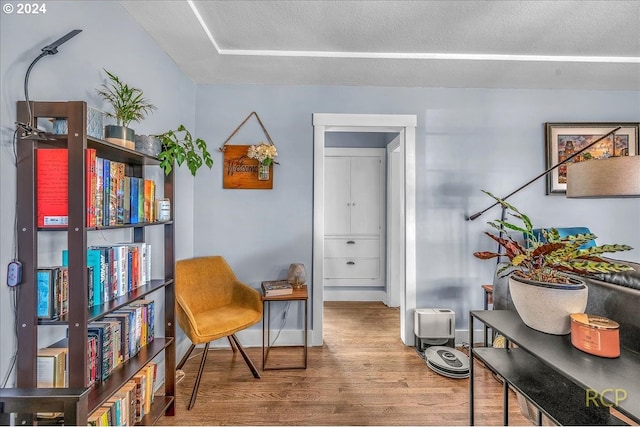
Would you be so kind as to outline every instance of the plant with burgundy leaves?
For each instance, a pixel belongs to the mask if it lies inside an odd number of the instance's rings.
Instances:
[[[487,236],[496,242],[505,252],[501,253],[485,251],[475,252],[474,256],[480,259],[508,258],[508,261],[501,262],[501,266],[497,272],[499,276],[503,277],[512,273],[529,280],[559,284],[569,283],[569,279],[566,274],[570,273],[582,275],[617,272],[631,270],[630,266],[601,258],[601,254],[631,250],[630,245],[608,244],[581,249],[582,245],[596,238],[593,233],[578,234],[560,237],[557,228],[542,229],[542,238],[538,238],[533,231],[533,226],[529,217],[507,202],[486,191],[484,192],[500,203],[506,211],[507,215],[518,220],[523,225],[519,225],[503,220],[495,220],[488,223],[493,229],[497,230],[497,234],[485,232]],[[523,233],[528,244],[524,244],[509,235],[509,231]]]

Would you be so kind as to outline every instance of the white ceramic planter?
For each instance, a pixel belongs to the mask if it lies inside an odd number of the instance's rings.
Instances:
[[[512,274],[509,278],[509,288],[514,305],[518,313],[526,325],[536,330],[550,334],[563,335],[570,333],[570,313],[583,313],[587,305],[588,289],[583,281],[573,285],[557,285],[532,281],[517,277]]]

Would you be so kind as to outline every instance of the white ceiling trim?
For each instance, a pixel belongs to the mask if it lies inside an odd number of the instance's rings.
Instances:
[[[390,52],[359,52],[337,51],[298,51],[276,50],[241,50],[219,49],[219,54],[224,55],[251,56],[296,57],[345,58],[364,59],[424,59],[447,60],[469,60],[492,61],[514,61],[537,62],[567,62],[600,63],[640,63],[640,57],[613,57],[591,56],[564,56],[542,55],[520,55],[486,54],[444,53],[412,53]]]
[[[640,57],[600,56],[570,56],[548,55],[525,55],[491,54],[448,53],[394,52],[364,52],[342,51],[307,51],[285,50],[257,50],[221,49],[212,34],[198,10],[193,0],[186,0],[191,9],[211,43],[219,55],[243,56],[288,57],[333,58],[368,59],[408,59],[485,61],[556,62],[605,63],[617,63],[640,64]]]
[[[219,54],[222,52],[205,22],[192,0],[187,0],[187,2],[208,38],[218,53]]]

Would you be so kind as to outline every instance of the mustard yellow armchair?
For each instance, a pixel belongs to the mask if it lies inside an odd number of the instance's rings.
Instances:
[[[223,257],[219,256],[210,256],[177,261],[175,277],[176,301],[176,314],[179,325],[193,343],[176,368],[181,369],[197,344],[205,344],[204,350],[188,408],[192,408],[195,402],[209,347],[211,341],[221,338],[227,337],[234,353],[238,349],[256,379],[260,377],[258,371],[244,350],[235,334],[261,321],[263,307],[261,295],[258,291],[239,281]]]

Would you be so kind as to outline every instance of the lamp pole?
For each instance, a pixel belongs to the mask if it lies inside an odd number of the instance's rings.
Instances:
[[[570,156],[553,166],[547,169],[543,172],[519,187],[501,199],[505,200],[528,186],[540,178],[546,175],[553,170],[566,163],[604,139],[613,134],[623,127],[619,126],[614,129],[584,147]],[[492,208],[501,202],[496,202],[488,207],[467,217],[466,220],[473,221]]]
[[[40,131],[38,131],[37,126],[33,121],[34,119],[30,104],[30,101],[28,92],[29,76],[35,64],[42,58],[49,55],[54,55],[58,53],[58,47],[82,31],[77,29],[71,31],[54,42],[42,48],[40,53],[30,64],[25,75],[24,84],[24,88],[27,110],[28,110],[29,122],[25,123],[16,122],[16,125],[22,129],[24,133],[20,136],[24,139],[43,139]]]

